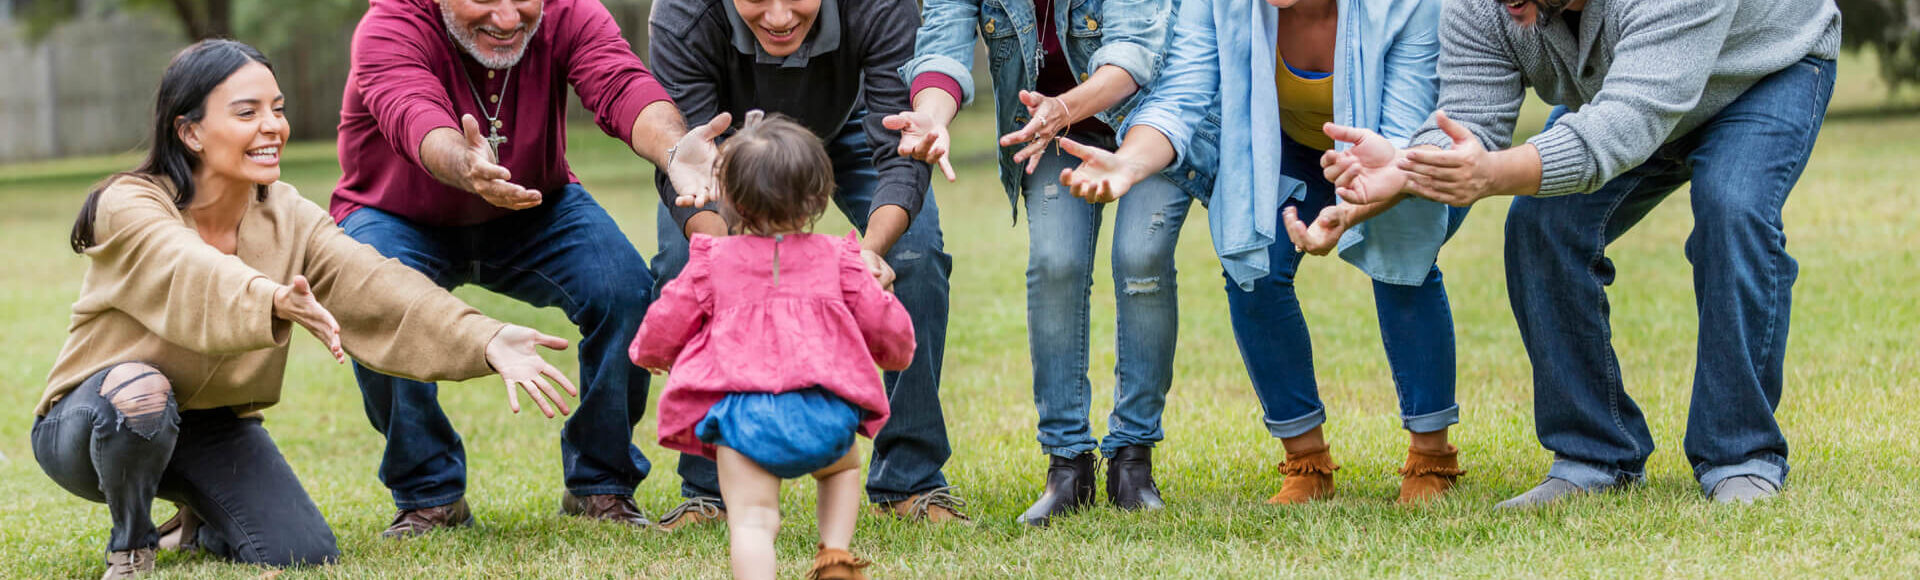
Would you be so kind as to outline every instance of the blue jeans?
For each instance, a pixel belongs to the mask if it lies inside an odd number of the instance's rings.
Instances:
[[[558,306],[579,329],[580,401],[561,432],[561,459],[567,491],[577,495],[630,495],[650,471],[650,463],[632,443],[632,432],[647,407],[650,374],[635,368],[625,355],[651,300],[652,278],[644,260],[602,207],[581,186],[571,185],[547,195],[544,204],[482,224],[460,227],[428,227],[371,207],[349,213],[342,225],[348,235],[417,270],[447,289],[470,283],[540,307]],[[400,509],[415,509],[449,504],[465,493],[465,455],[461,439],[437,402],[437,385],[383,375],[356,363],[354,367],[370,422],[388,439],[379,474]]]
[[[941,469],[952,454],[938,394],[948,320],[949,280],[953,259],[945,252],[937,205],[930,191],[918,215],[884,257],[896,275],[893,291],[907,311],[914,327],[917,348],[910,366],[903,371],[883,373],[883,382],[890,398],[891,417],[875,439],[865,487],[872,502],[892,502],[947,485]],[[861,122],[865,115],[857,114],[826,147],[835,171],[834,203],[855,227],[865,232],[879,178]],[[659,253],[654,257],[655,279],[661,287],[676,276],[687,261],[687,240],[664,206],[658,212]],[[684,497],[720,497],[716,464],[698,455],[681,454],[678,467]]]
[[[1294,278],[1303,254],[1282,238],[1268,248],[1271,273],[1247,292],[1229,279],[1226,284],[1231,322],[1252,383],[1264,409],[1264,421],[1272,436],[1283,439],[1302,435],[1326,422],[1314,375],[1310,335],[1295,291]],[[1381,333],[1399,399],[1403,429],[1417,433],[1437,432],[1458,422],[1459,409],[1455,401],[1455,346],[1451,314],[1441,274],[1437,264],[1419,287],[1372,282]],[[1309,223],[1336,201],[1333,187],[1320,172],[1320,152],[1283,137],[1281,166],[1283,174],[1306,183],[1306,199],[1286,201],[1281,208],[1296,207],[1300,219]],[[1466,212],[1455,208],[1450,226],[1456,230]]]
[[[1027,272],[1027,318],[1035,404],[1038,415],[1038,441],[1046,453],[1067,458],[1098,449],[1109,458],[1123,446],[1152,446],[1164,438],[1161,419],[1167,393],[1171,387],[1178,325],[1177,289],[1174,251],[1193,198],[1160,174],[1138,183],[1115,204],[1112,268],[1116,307],[1115,404],[1109,416],[1107,437],[1097,441],[1091,432],[1089,364],[1090,300],[1098,238],[1106,207],[1074,196],[1057,181],[1063,168],[1077,167],[1081,160],[1055,148],[1047,149],[1034,172],[1022,176],[1022,191],[1029,225],[1030,251]]]
[[[1534,370],[1534,402],[1537,436],[1556,458],[1549,475],[1593,490],[1641,479],[1655,444],[1641,412],[1625,391],[1612,343],[1606,288],[1616,273],[1604,250],[1680,186],[1692,182],[1690,200],[1695,226],[1684,247],[1693,268],[1699,322],[1697,363],[1685,444],[1686,455],[1705,491],[1731,476],[1754,475],[1779,486],[1787,476],[1787,445],[1773,414],[1780,400],[1793,283],[1799,267],[1786,251],[1781,209],[1810,157],[1835,82],[1835,62],[1808,57],[1761,80],[1706,124],[1662,146],[1645,162],[1588,194],[1514,200],[1505,229],[1508,295]]]

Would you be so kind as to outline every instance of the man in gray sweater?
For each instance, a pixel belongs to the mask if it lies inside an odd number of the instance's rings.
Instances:
[[[1461,206],[1495,195],[1516,195],[1507,221],[1506,262],[1510,300],[1534,369],[1536,433],[1556,459],[1541,485],[1500,505],[1521,508],[1640,481],[1654,442],[1640,410],[1625,393],[1611,339],[1606,288],[1616,272],[1604,249],[1680,186],[1690,182],[1695,227],[1684,248],[1693,266],[1699,317],[1698,356],[1685,450],[1704,493],[1717,502],[1751,501],[1777,495],[1786,479],[1788,446],[1773,415],[1780,400],[1791,296],[1798,265],[1786,252],[1781,209],[1809,158],[1833,88],[1840,39],[1839,12],[1831,0],[1455,0],[1447,4],[1442,26],[1440,113],[1401,151],[1368,131],[1330,126],[1329,133],[1354,147],[1325,155],[1323,164],[1345,200],[1360,203],[1407,194]],[[1517,147],[1509,146],[1527,86],[1557,108],[1548,129]]]

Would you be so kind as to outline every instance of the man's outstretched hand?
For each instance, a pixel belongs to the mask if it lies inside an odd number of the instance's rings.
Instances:
[[[510,182],[511,172],[499,164],[495,151],[475,118],[471,114],[462,116],[461,131],[463,146],[456,157],[449,184],[480,196],[490,204],[506,209],[519,210],[538,206],[543,200],[541,193]]]
[[[715,141],[732,123],[731,113],[721,112],[707,123],[689,130],[676,144],[666,169],[666,173],[674,188],[676,194],[675,205],[682,207],[704,207],[713,199],[714,166],[719,157],[718,147]]]
[[[884,117],[882,123],[885,128],[899,132],[901,136],[898,153],[902,156],[937,165],[949,183],[956,181],[957,177],[949,159],[950,137],[948,129],[945,125],[937,123],[931,114],[909,110]]]

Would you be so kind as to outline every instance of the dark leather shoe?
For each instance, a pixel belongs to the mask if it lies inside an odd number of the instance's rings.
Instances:
[[[401,509],[396,513],[390,526],[380,534],[382,538],[401,539],[420,536],[440,528],[468,527],[473,525],[474,518],[463,497],[450,504],[418,509]]]
[[[1095,491],[1094,454],[1089,452],[1071,458],[1049,455],[1050,461],[1043,493],[1035,503],[1017,518],[1019,522],[1034,526],[1047,526],[1053,516],[1073,511],[1093,503]]]
[[[597,520],[603,520],[640,527],[650,527],[653,523],[639,511],[630,496],[610,495],[594,495],[578,496],[568,492],[564,492],[561,504],[561,512],[566,515]]]
[[[1106,491],[1109,501],[1115,506],[1124,510],[1161,510],[1165,505],[1152,475],[1152,448],[1141,445],[1120,448],[1108,462],[1106,478]]]

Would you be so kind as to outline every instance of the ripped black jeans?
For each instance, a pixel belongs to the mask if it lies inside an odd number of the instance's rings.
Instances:
[[[169,390],[164,405],[146,405],[154,410],[127,416],[111,401],[117,389],[134,380],[121,380],[122,385],[106,385],[111,367],[92,376],[35,422],[32,432],[32,448],[43,471],[67,491],[86,499],[107,504],[113,523],[107,551],[123,551],[156,546],[158,538],[150,511],[156,497],[189,507],[202,521],[197,538],[199,546],[215,555],[243,563],[281,566],[332,563],[339,556],[334,535],[257,418],[240,418],[227,408],[180,412]]]

